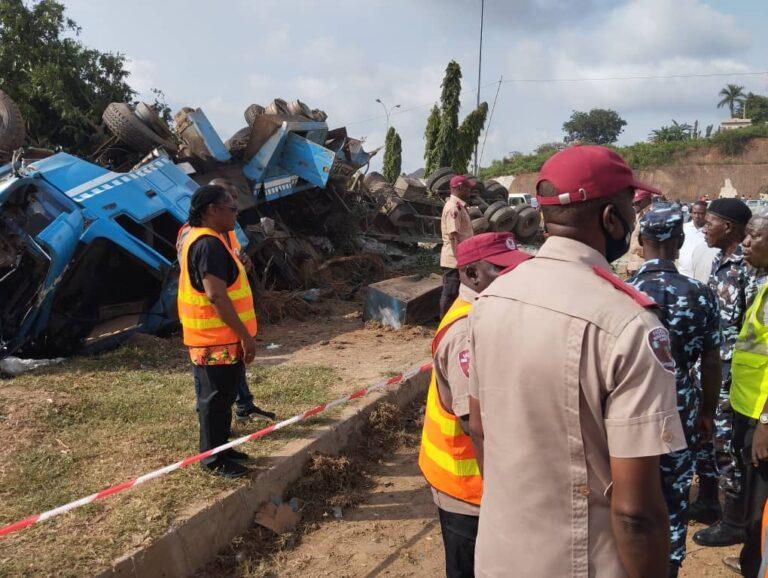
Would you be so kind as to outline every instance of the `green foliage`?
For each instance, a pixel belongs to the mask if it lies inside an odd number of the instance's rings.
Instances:
[[[563,124],[563,129],[566,134],[565,143],[578,142],[605,145],[615,142],[627,123],[615,111],[608,109],[593,109],[588,112],[573,111],[570,119]]]
[[[655,143],[684,141],[686,140],[699,138],[700,134],[698,130],[698,120],[693,126],[686,123],[681,124],[673,119],[671,126],[663,126],[659,129],[653,130],[649,136],[649,140]]]
[[[717,103],[717,108],[728,107],[732,118],[734,117],[736,106],[743,103],[746,96],[743,91],[744,87],[739,85],[731,84],[727,84],[718,94],[723,98]]]
[[[745,117],[751,119],[753,124],[759,124],[768,122],[768,97],[749,92],[746,96],[743,103],[739,105],[735,115]]]
[[[488,106],[486,102],[482,102],[478,108],[468,115],[462,123],[459,129],[459,136],[458,141],[451,165],[454,171],[459,174],[465,174],[471,157],[480,135],[484,127],[488,112]]]
[[[536,154],[549,153],[554,153],[566,148],[566,144],[562,142],[552,142],[539,145],[535,150]]]
[[[440,111],[437,105],[434,105],[431,110],[427,123],[425,131],[425,150],[424,154],[425,166],[425,174],[428,175],[432,173],[435,169],[440,168],[433,164],[432,151],[436,142],[440,126]]]
[[[401,139],[394,127],[390,127],[387,133],[385,143],[385,148],[382,173],[387,182],[393,185],[401,173],[402,149]]]
[[[458,116],[460,105],[461,79],[462,76],[460,66],[454,61],[450,61],[447,67],[442,87],[440,108],[434,106],[427,121],[425,133],[425,173],[429,174],[439,167],[448,166],[458,173],[465,173],[474,148],[483,129],[488,112],[488,105],[484,102],[475,110],[468,115],[459,127]]]
[[[714,135],[708,140],[716,145],[722,154],[732,156],[741,154],[745,149],[747,145],[753,138],[762,137],[768,137],[768,125],[762,124],[738,129],[720,131]]]
[[[3,0],[0,4],[0,87],[18,103],[26,122],[31,142],[39,146],[59,145],[75,153],[88,154],[101,141],[100,126],[102,112],[109,103],[115,101],[130,101],[135,94],[126,81],[129,73],[125,68],[125,58],[122,54],[105,53],[84,47],[77,39],[80,29],[75,22],[64,15],[65,6],[54,0],[35,0],[26,3],[21,0]]]

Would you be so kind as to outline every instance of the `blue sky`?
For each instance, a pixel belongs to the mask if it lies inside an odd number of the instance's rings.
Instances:
[[[145,95],[153,86],[164,90],[174,111],[182,106],[201,106],[224,139],[243,126],[242,110],[252,102],[266,104],[274,98],[298,99],[328,112],[330,127],[346,125],[351,135],[365,138],[368,149],[382,145],[387,123],[377,97],[389,105],[402,104],[390,119],[403,138],[403,169],[410,172],[423,165],[423,133],[429,107],[438,98],[443,71],[451,58],[460,62],[464,76],[463,115],[475,106],[480,0],[324,0],[231,0],[215,2],[168,0],[161,1],[65,0],[69,15],[82,27],[81,41],[98,49],[123,52],[130,60],[132,86]],[[763,0],[486,0],[481,98],[492,104],[498,79],[505,77],[487,135],[483,165],[512,151],[529,152],[539,144],[562,139],[561,127],[572,111],[598,107],[614,108],[628,123],[619,143],[626,144],[646,139],[651,130],[672,120],[715,125],[728,114],[716,108],[718,90],[728,82],[741,84],[751,91],[768,94],[768,75],[575,82],[528,82],[535,79],[714,74],[768,70],[767,2]]]

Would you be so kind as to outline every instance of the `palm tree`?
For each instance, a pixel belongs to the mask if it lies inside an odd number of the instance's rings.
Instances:
[[[736,104],[742,104],[746,96],[743,91],[744,87],[733,84],[728,84],[719,92],[719,96],[723,97],[717,105],[717,108],[721,108],[728,105],[732,119],[734,115]]]

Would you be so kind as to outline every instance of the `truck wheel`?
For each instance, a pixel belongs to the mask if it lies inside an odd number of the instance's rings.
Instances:
[[[265,108],[258,104],[250,104],[246,109],[244,113],[245,120],[248,126],[252,126],[252,125],[257,117],[263,115],[265,112]]]
[[[483,217],[483,212],[479,207],[475,206],[470,206],[467,208],[470,218],[474,220],[475,219]]]
[[[454,172],[450,167],[442,167],[437,169],[427,177],[426,184],[428,191],[432,189],[432,187],[436,180],[448,174],[453,176]]]
[[[287,103],[283,99],[277,98],[265,108],[265,114],[280,115],[286,115],[290,114],[288,108]]]
[[[490,226],[488,220],[484,217],[480,217],[471,221],[472,228],[475,235],[483,233],[488,231]]]
[[[4,92],[0,89],[0,157],[10,156],[14,150],[23,145],[26,137],[26,131],[24,121],[19,108],[15,102]]]
[[[494,180],[489,180],[484,182],[484,190],[483,197],[490,203],[500,200],[506,200],[508,197],[508,192],[506,188],[498,182]]]
[[[451,173],[442,176],[438,178],[434,181],[430,190],[432,194],[437,196],[444,195],[448,195],[450,192],[450,181],[454,175]]]
[[[165,139],[172,140],[173,136],[166,122],[160,117],[155,108],[143,102],[139,102],[136,106],[134,113],[148,128]]]
[[[172,151],[177,151],[175,144],[161,137],[149,128],[136,116],[128,105],[124,103],[111,103],[105,110],[102,116],[103,121],[109,129],[120,141],[141,153],[146,153],[158,146],[165,146]]]
[[[288,109],[291,114],[299,116],[303,116],[307,118],[312,118],[312,112],[306,104],[299,100],[293,100],[288,105]]]
[[[517,224],[518,220],[518,213],[510,207],[505,207],[496,211],[489,220],[491,230],[498,232],[512,232]]]
[[[509,206],[507,204],[505,201],[496,201],[491,204],[487,208],[484,213],[484,217],[490,221],[493,215],[498,211]]]
[[[245,150],[249,141],[251,129],[250,127],[244,127],[235,133],[224,143],[229,152],[233,154]]]
[[[521,210],[517,212],[518,216],[518,221],[515,227],[515,233],[519,241],[522,241],[531,237],[537,232],[540,224],[540,217],[539,212],[529,206],[524,206]]]

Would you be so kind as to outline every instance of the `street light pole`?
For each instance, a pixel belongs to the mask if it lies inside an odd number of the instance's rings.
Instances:
[[[387,125],[386,128],[385,137],[388,132],[390,124],[390,112],[395,109],[396,109],[401,107],[400,103],[389,108],[385,104],[379,97],[374,100],[379,103],[383,108],[385,112]]]
[[[481,0],[481,9],[480,30],[479,51],[478,76],[476,106],[479,108],[480,104],[481,70],[482,66],[482,47],[483,35],[484,13],[484,0]],[[477,176],[478,172],[478,143],[476,143],[474,153],[474,175]]]

